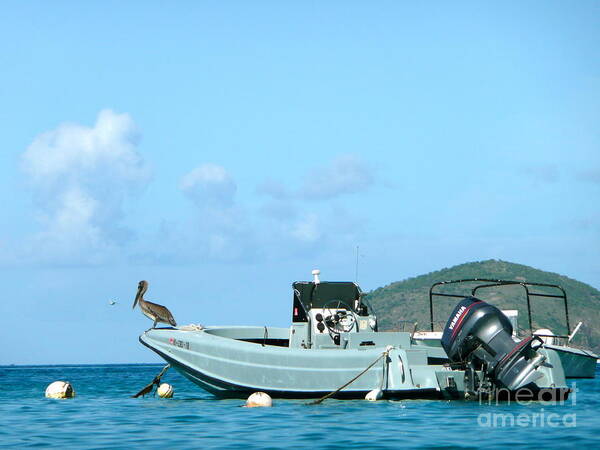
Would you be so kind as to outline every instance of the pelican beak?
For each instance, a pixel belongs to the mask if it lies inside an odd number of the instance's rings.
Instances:
[[[143,280],[139,282],[138,287],[138,291],[134,300],[133,307],[134,309],[137,304],[143,297],[143,296],[147,289],[148,285],[147,281]]]
[[[132,308],[133,309],[135,308],[142,294],[142,288],[143,286],[141,282],[138,287],[138,291],[135,297]]]

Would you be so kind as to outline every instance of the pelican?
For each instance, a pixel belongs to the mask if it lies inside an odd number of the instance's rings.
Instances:
[[[173,326],[177,326],[176,322],[171,313],[165,306],[160,305],[144,300],[143,297],[148,288],[148,281],[143,280],[138,283],[138,290],[133,305],[134,309],[138,301],[143,314],[154,321],[152,328],[156,327],[157,322],[167,323]]]

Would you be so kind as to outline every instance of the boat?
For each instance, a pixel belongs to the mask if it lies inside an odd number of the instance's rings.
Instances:
[[[595,378],[597,361],[599,356],[587,349],[575,347],[572,341],[582,325],[580,321],[572,330],[570,326],[567,292],[559,285],[553,284],[530,282],[522,280],[509,280],[473,278],[466,279],[443,281],[434,283],[429,290],[429,313],[430,319],[429,330],[414,331],[413,336],[413,342],[435,347],[440,351],[442,332],[434,329],[439,322],[434,322],[434,300],[444,298],[455,299],[470,295],[486,300],[486,291],[489,295],[494,287],[503,289],[515,286],[523,289],[528,315],[528,328],[522,330],[518,325],[518,310],[502,310],[513,326],[513,339],[517,342],[534,335],[540,337],[543,343],[543,347],[554,351],[559,355],[565,374],[566,378]],[[564,309],[564,323],[558,326],[564,330],[565,334],[555,334],[549,328],[541,328],[534,330],[534,322],[540,324],[545,322],[537,317],[533,318],[532,297],[544,299],[553,299],[561,301]],[[490,294],[488,301],[493,301]]]
[[[541,346],[541,341],[535,337],[517,344],[511,340],[512,326],[494,306],[467,298],[461,300],[447,322],[442,343],[448,353],[413,341],[410,332],[383,332],[378,330],[377,318],[358,285],[354,282],[320,281],[319,270],[314,270],[312,281],[299,281],[292,284],[292,323],[289,328],[262,326],[189,326],[152,328],[139,335],[140,342],[159,355],[186,378],[216,397],[244,398],[257,391],[264,392],[275,398],[321,398],[328,395],[338,398],[363,398],[370,393],[385,399],[424,398],[461,399],[494,395],[512,397],[515,393],[566,398],[569,393],[559,357],[555,351]],[[472,339],[486,341],[485,350],[471,347]]]

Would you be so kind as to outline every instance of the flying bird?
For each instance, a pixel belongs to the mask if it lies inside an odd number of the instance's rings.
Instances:
[[[114,306],[117,302],[114,300],[109,300],[109,305]]]
[[[144,300],[143,297],[148,288],[148,281],[143,280],[138,283],[138,291],[134,300],[133,307],[134,309],[138,302],[142,313],[147,317],[154,321],[152,328],[155,328],[158,322],[165,323],[175,326],[177,325],[170,311],[164,306]]]

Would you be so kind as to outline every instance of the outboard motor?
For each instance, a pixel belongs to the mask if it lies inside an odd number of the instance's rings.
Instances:
[[[443,333],[441,343],[449,358],[453,362],[468,362],[483,370],[489,379],[497,386],[512,391],[524,387],[538,379],[541,375],[536,373],[536,369],[545,361],[546,357],[538,353],[531,345],[537,343],[537,349],[542,343],[535,337],[530,337],[516,343],[512,338],[512,326],[508,318],[497,308],[485,302],[473,297],[467,297],[459,302],[450,316]]]

